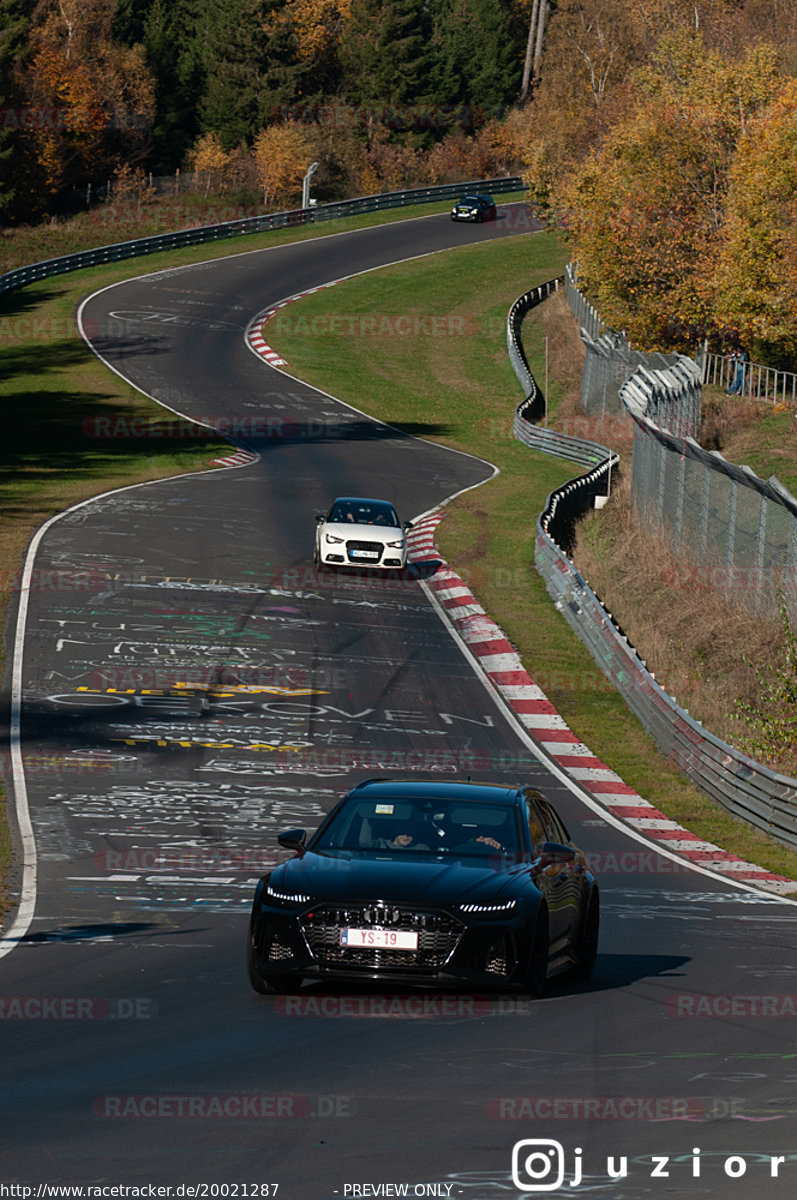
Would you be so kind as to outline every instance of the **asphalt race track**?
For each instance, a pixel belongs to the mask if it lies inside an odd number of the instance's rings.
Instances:
[[[380,264],[514,233],[511,221],[469,228],[437,215],[147,275],[94,294],[81,315],[96,350],[113,368],[175,412],[213,423],[232,419],[258,461],[116,492],[78,507],[46,526],[35,553],[23,639],[8,625],[23,690],[21,745],[39,871],[35,916],[0,945],[2,1069],[0,1184],[171,1185],[173,1195],[331,1200],[335,1197],[409,1195],[503,1200],[536,1193],[612,1199],[793,1197],[797,1191],[796,906],[681,866],[605,821],[557,778],[484,686],[417,582],[334,577],[311,568],[314,514],[336,494],[385,495],[409,519],[491,476],[491,465],[402,434],[268,367],[246,347],[242,333],[254,314],[289,295]],[[300,997],[258,997],[245,979],[243,945],[254,880],[275,860],[278,829],[314,825],[356,779],[406,775],[530,781],[546,789],[595,863],[602,887],[603,932],[596,976],[586,987],[553,982],[544,1001],[305,988]],[[546,1144],[521,1148],[513,1182],[513,1145],[529,1138]]]

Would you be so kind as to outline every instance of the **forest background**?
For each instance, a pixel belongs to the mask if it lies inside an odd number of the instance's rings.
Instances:
[[[88,245],[121,239],[135,217],[138,232],[197,223],[222,201],[229,216],[297,203],[306,167],[318,161],[313,194],[320,200],[416,185],[522,172],[536,210],[565,230],[584,285],[610,325],[625,329],[642,348],[691,350],[705,339],[721,347],[739,339],[757,361],[797,370],[797,0],[155,0],[0,0],[0,185],[2,270],[26,260],[19,226],[57,224],[81,211]]]

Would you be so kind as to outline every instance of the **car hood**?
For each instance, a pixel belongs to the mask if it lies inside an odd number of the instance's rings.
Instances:
[[[271,885],[290,892],[309,895],[317,900],[378,900],[437,906],[465,902],[487,902],[512,896],[532,884],[528,864],[512,865],[509,869],[498,871],[480,858],[444,859],[398,852],[394,856],[387,850],[383,857],[307,853],[280,866],[271,875]]]
[[[324,522],[321,531],[346,540],[367,540],[387,543],[405,538],[405,532],[401,527],[353,523],[349,522]]]

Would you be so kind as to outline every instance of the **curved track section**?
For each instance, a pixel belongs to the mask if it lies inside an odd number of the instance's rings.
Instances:
[[[227,1185],[194,1195],[276,1196],[299,1200],[404,1194],[498,1200],[538,1190],[609,1198],[724,1196],[741,1172],[762,1198],[792,1195],[797,1162],[769,1163],[790,1149],[791,1028],[786,1002],[793,985],[796,909],[677,867],[588,808],[504,711],[416,582],[327,577],[310,566],[313,514],[335,493],[385,493],[409,517],[491,477],[491,465],[398,432],[268,367],[247,350],[243,332],[263,306],[357,270],[510,232],[508,224],[467,228],[427,218],[144,276],[93,295],[83,309],[98,331],[93,348],[118,372],[176,412],[227,429],[259,457],[250,465],[118,491],[71,510],[41,532],[32,569],[59,585],[30,590],[18,676],[23,695],[20,738],[40,867],[35,916],[2,967],[4,1098],[2,1179],[28,1183]],[[596,979],[589,987],[558,984],[537,1004],[496,997],[423,997],[311,989],[281,1003],[250,992],[243,968],[243,940],[253,881],[272,860],[278,828],[314,824],[340,793],[359,777],[410,773],[527,780],[548,789],[596,865],[604,902],[604,934]],[[546,1144],[519,1150],[513,1179],[513,1143],[532,1138]]]

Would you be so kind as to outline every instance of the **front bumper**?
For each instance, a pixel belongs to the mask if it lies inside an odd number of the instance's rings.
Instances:
[[[512,919],[467,921],[453,911],[401,908],[401,916],[391,927],[418,931],[418,949],[414,951],[341,946],[339,929],[362,920],[358,906],[316,905],[303,913],[290,914],[264,906],[256,925],[255,954],[256,967],[264,977],[384,981],[429,986],[464,985],[516,987],[524,983],[530,950],[526,913]]]
[[[322,541],[320,548],[319,555],[322,565],[334,567],[346,567],[384,570],[400,570],[407,566],[407,550],[406,546],[400,548],[388,547],[381,548],[379,557],[361,557],[351,551],[345,544],[328,546]]]

